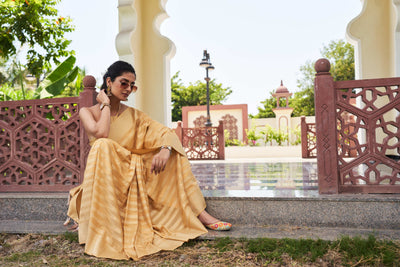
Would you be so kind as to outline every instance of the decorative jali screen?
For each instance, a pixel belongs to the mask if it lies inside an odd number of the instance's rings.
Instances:
[[[187,128],[183,128],[179,121],[178,126],[175,131],[180,139],[183,146],[187,155],[189,160],[198,160],[221,159],[225,159],[224,134],[223,122],[221,120],[218,127],[203,127]]]
[[[362,193],[400,193],[400,78],[392,78],[344,81],[334,82],[329,72],[330,63],[325,59],[319,59],[316,64],[317,73],[315,83],[317,140],[317,149],[319,188],[321,193],[339,193],[343,192]],[[351,104],[355,99],[356,105]]]
[[[94,87],[96,82],[92,76],[87,76],[83,81],[85,88],[80,97],[74,97],[17,101],[8,101],[0,102],[0,192],[53,191],[66,191],[81,183],[87,154],[90,149],[86,135],[80,126],[79,115],[79,107],[92,105],[95,94]]]

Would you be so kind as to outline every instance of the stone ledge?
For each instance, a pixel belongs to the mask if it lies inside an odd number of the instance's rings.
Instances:
[[[226,197],[206,197],[207,209],[211,214],[237,225],[251,225],[255,226],[270,225],[290,225],[306,227],[334,227],[361,229],[377,229],[400,230],[400,199],[398,195],[389,196],[379,195],[349,195],[345,196],[338,195],[334,196],[324,196],[320,198],[262,198],[242,197],[238,198]],[[29,197],[14,196],[10,194],[6,197],[0,197],[0,220],[7,221],[65,221],[67,212],[67,195],[50,197],[45,195],[36,195]]]
[[[200,236],[199,239],[213,239],[226,237],[235,238],[246,238],[250,239],[261,238],[275,238],[312,239],[335,240],[343,236],[348,236],[353,237],[358,236],[366,238],[370,235],[374,235],[377,239],[384,240],[400,240],[400,230],[368,229],[341,228],[339,227],[332,228],[324,227],[310,227],[287,225],[272,226],[270,225],[259,226],[243,225],[234,225],[230,231],[209,231],[206,235]],[[63,221],[26,221],[4,220],[0,220],[0,233],[5,233],[24,234],[29,233],[52,234],[62,234],[68,231],[66,227],[63,226]]]

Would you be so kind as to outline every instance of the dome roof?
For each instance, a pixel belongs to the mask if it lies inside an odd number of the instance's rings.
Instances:
[[[276,89],[276,93],[279,94],[285,93],[289,93],[288,89],[286,88],[288,87],[283,86],[283,82],[281,79],[281,85]]]

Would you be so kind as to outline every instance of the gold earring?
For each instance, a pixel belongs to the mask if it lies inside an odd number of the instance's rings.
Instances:
[[[107,97],[108,96],[112,96],[111,90],[111,86],[109,85],[106,90]]]

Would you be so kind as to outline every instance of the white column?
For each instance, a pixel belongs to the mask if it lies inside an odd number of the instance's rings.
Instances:
[[[138,90],[130,101],[129,104],[143,111],[156,120],[168,126],[171,126],[171,101],[170,78],[170,59],[175,55],[175,46],[170,40],[160,34],[160,24],[168,17],[165,11],[165,5],[168,0],[119,0],[119,33],[116,39],[116,46],[120,59],[133,63],[137,76],[137,82]]]

